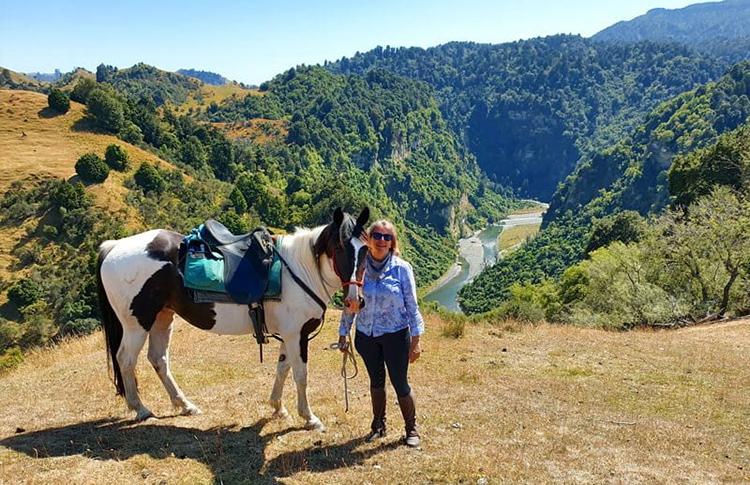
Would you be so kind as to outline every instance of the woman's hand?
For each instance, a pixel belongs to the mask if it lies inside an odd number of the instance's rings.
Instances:
[[[339,336],[338,343],[338,349],[344,354],[347,350],[348,344],[347,340],[347,336]]]
[[[420,356],[422,351],[420,344],[420,336],[413,336],[411,342],[409,353],[409,362],[412,363],[416,361]]]

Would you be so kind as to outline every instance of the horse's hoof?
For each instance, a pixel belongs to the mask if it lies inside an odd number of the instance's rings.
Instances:
[[[195,416],[203,414],[201,410],[196,406],[192,405],[187,407],[183,410],[182,415],[187,416]]]
[[[285,419],[289,417],[289,414],[286,408],[282,408],[277,410],[272,414],[272,418],[275,419]]]
[[[319,419],[314,419],[316,420],[311,420],[306,423],[305,428],[308,430],[321,432],[325,432],[326,431],[326,427],[325,426]]]
[[[136,416],[136,420],[137,422],[141,422],[145,421],[149,419],[156,419],[155,415],[149,410],[144,408],[138,411]]]

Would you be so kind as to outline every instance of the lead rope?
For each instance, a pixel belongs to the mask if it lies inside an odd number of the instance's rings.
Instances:
[[[340,374],[343,381],[343,385],[345,405],[345,412],[349,412],[348,380],[354,379],[358,374],[358,366],[356,358],[352,349],[353,347],[351,329],[347,334],[347,344],[342,356],[342,365]],[[353,373],[349,376],[347,369],[347,364],[350,363],[353,367]],[[328,346],[332,349],[340,349],[339,345],[337,342]]]

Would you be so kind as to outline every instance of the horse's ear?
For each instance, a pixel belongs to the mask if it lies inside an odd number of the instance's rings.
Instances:
[[[370,216],[370,212],[369,207],[365,207],[361,212],[356,221],[356,226],[363,227],[364,227],[367,222],[368,221]]]
[[[336,226],[340,226],[342,223],[344,218],[344,214],[341,207],[337,207],[334,212],[333,217],[333,221]]]

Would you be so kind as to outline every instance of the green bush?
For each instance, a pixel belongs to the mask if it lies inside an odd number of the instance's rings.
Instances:
[[[64,335],[87,335],[92,333],[100,327],[100,321],[94,318],[80,318],[82,319],[68,320],[61,328],[61,333]]]
[[[119,145],[112,144],[107,147],[105,153],[105,161],[110,168],[121,172],[126,171],[129,165],[128,153]]]
[[[144,141],[144,137],[141,129],[137,125],[133,123],[128,121],[125,125],[120,132],[119,137],[123,140],[134,145],[140,144]]]
[[[48,96],[48,104],[51,109],[59,113],[63,114],[68,112],[70,108],[70,100],[67,94],[57,88],[53,88],[50,92]]]
[[[153,192],[159,194],[163,192],[165,188],[165,181],[163,177],[156,167],[147,162],[143,162],[134,175],[134,180],[137,185],[146,192]]]
[[[118,133],[125,125],[125,121],[124,110],[121,102],[112,93],[100,88],[96,88],[89,94],[87,102],[88,112],[93,118],[96,125],[103,130],[113,133]]]
[[[82,104],[87,104],[88,98],[91,92],[97,87],[96,82],[90,79],[84,78],[78,81],[71,92],[70,97],[71,100],[78,102]]]
[[[109,168],[105,162],[100,157],[93,153],[87,153],[79,158],[75,166],[76,172],[83,181],[87,183],[102,183],[108,176]]]
[[[6,371],[12,369],[16,367],[23,362],[23,355],[21,351],[18,347],[12,347],[0,355],[0,371]]]
[[[55,181],[49,193],[50,201],[53,205],[67,210],[71,210],[90,207],[91,203],[90,197],[86,193],[84,186],[79,182],[72,184],[63,180]]]
[[[43,291],[40,285],[31,279],[25,278],[14,283],[8,290],[8,299],[20,309],[24,308],[38,301],[43,296]]]

